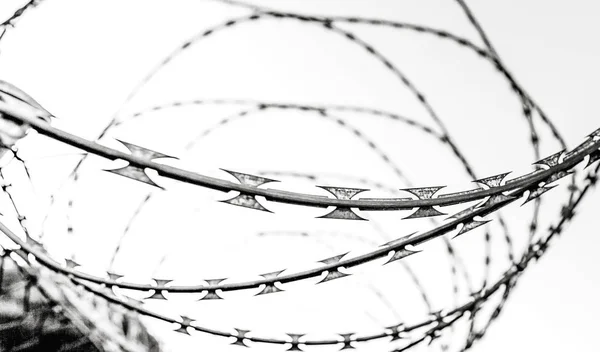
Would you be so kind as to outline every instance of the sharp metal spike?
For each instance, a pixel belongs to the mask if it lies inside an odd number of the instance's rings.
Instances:
[[[294,334],[288,333],[287,335],[293,340],[289,343],[291,343],[291,347],[286,351],[302,351],[299,346],[300,343],[299,339],[306,335],[304,334]]]
[[[153,279],[156,283],[156,289],[154,289],[154,293],[150,296],[145,299],[152,299],[167,300],[167,299],[164,295],[164,287],[169,283],[173,281],[174,280],[166,279],[157,279],[153,278]]]
[[[498,187],[507,175],[511,173],[512,172],[508,172],[504,173],[476,180],[472,181],[478,183],[488,186],[490,188]]]
[[[340,335],[343,339],[342,343],[344,344],[340,350],[353,349],[355,349],[355,347],[350,344],[353,342],[352,337],[354,334],[355,333],[350,333],[348,334],[340,334]]]
[[[350,274],[346,274],[339,271],[339,268],[337,268],[333,269],[327,270],[327,274],[325,278],[319,282],[317,283],[319,284],[327,282],[333,280],[343,277],[350,276]]]
[[[383,244],[379,247],[391,246],[402,243],[406,242],[409,239],[413,237],[415,237],[413,236],[419,232],[414,232],[410,234],[393,240]]]
[[[255,295],[260,295],[274,293],[284,291],[275,285],[275,281],[271,283],[265,284],[265,286],[262,291]],[[271,279],[275,278],[281,274],[285,269],[283,270],[260,275],[266,279]]]
[[[163,300],[167,300],[163,293],[163,290],[159,289],[154,290],[154,291],[152,295],[144,299],[154,299]]]
[[[131,179],[157,187],[163,189],[152,180],[151,180],[142,168],[135,166],[130,165],[118,169],[110,170],[103,170],[109,172],[126,177]]]
[[[320,261],[319,262],[326,264],[332,264],[337,263],[345,256],[350,252],[347,252],[345,253],[328,258]]]
[[[431,199],[434,194],[438,191],[447,186],[436,186],[432,187],[406,188],[400,190],[408,192],[414,195],[419,199]],[[437,210],[431,206],[424,206],[419,208],[412,214],[402,219],[407,219],[427,217],[431,217],[445,214]]]
[[[339,271],[339,268],[331,268],[326,270],[323,272],[328,272],[327,273],[324,279],[317,283],[319,284],[336,279],[347,276],[350,274],[346,274]],[[340,262],[340,261],[343,257],[349,253],[350,252],[346,252],[346,253],[322,260],[319,262],[326,264],[334,264]]]
[[[255,197],[255,196],[243,193],[240,194],[233,198],[227,200],[219,201],[221,202],[230,204],[243,207],[262,211],[271,212],[271,211],[262,206]]]
[[[106,171],[120,175],[132,179],[163,189],[150,179],[144,170],[144,168],[134,165],[129,164],[128,166],[113,170],[104,170]],[[133,156],[143,158],[148,160],[152,160],[160,158],[172,158],[177,159],[177,158],[130,143],[122,141],[117,139],[117,140],[128,148]]]
[[[472,230],[483,225],[493,220],[478,221],[476,220],[470,220],[472,221],[464,222],[463,226],[459,232],[453,237],[453,239],[462,235],[467,232]]]
[[[329,192],[333,195],[338,199],[348,200],[352,198],[356,195],[362,192],[367,191],[369,189],[349,188],[340,187],[322,186],[316,186],[323,189]]]
[[[317,217],[318,218],[336,219],[349,220],[360,220],[364,221],[368,220],[358,215],[351,210],[351,208],[342,208],[338,207],[329,213],[325,215]]]
[[[385,328],[391,330],[391,333],[388,335],[392,337],[392,339],[390,342],[392,342],[404,338],[405,337],[400,335],[405,331],[403,331],[404,327],[404,323],[401,323],[393,326],[387,327]]]
[[[591,133],[586,137],[590,138],[600,138],[600,128],[598,128],[598,129]]]
[[[383,265],[386,265],[398,260],[405,258],[423,251],[420,251],[422,250],[416,251],[410,250],[406,248],[406,246],[399,249],[395,250],[393,256]]]
[[[278,276],[287,269],[283,269],[283,270],[273,272],[260,275],[266,279],[270,279],[274,278]]]
[[[538,161],[533,163],[533,165],[545,165],[549,167],[552,167],[558,165],[560,157],[565,153],[565,150],[562,150]]]
[[[71,259],[65,259],[66,264],[67,268],[71,269],[75,269],[77,267],[82,266],[73,260]]]
[[[186,316],[181,316],[182,322],[183,325],[190,326],[195,320],[190,318]]]
[[[172,156],[168,155],[152,150],[130,143],[117,139],[121,143],[129,149],[132,155],[146,159],[151,160],[162,158],[170,158],[177,159],[177,157]]]
[[[280,182],[280,181],[259,176],[248,174],[232,171],[224,169],[220,169],[230,174],[236,178],[241,184],[257,187],[264,184],[272,182]]]
[[[432,187],[426,187],[410,188],[400,189],[400,190],[408,192],[414,195],[419,199],[431,199],[434,194],[441,189],[447,187],[445,186],[434,186]]]
[[[274,284],[276,283],[272,283],[270,284],[265,284],[265,286],[262,291],[256,294],[256,296],[261,295],[275,293],[283,291],[283,290],[279,288]]]
[[[218,300],[223,299],[213,290],[206,290],[208,291],[206,295],[199,300]]]
[[[123,277],[124,275],[117,274],[112,272],[108,272],[107,270],[107,274],[110,280],[115,281]]]
[[[210,285],[217,285],[226,280],[228,279],[224,278],[221,278],[223,279],[207,279],[203,281],[205,281]]]
[[[174,280],[168,279],[159,279],[153,278],[152,280],[156,282],[157,286],[157,287],[161,288],[165,287],[168,283],[172,282]]]
[[[180,327],[174,330],[174,332],[176,332],[181,333],[186,335],[190,335],[191,334],[187,331],[187,327],[183,325],[180,326]]]
[[[600,160],[600,150],[596,150],[589,155],[589,160],[586,166],[586,168],[588,167],[597,161]]]
[[[189,335],[191,335],[190,334],[187,329],[189,327],[190,327],[192,322],[194,322],[194,320],[190,318],[185,316],[181,316],[182,322],[180,323],[180,327],[173,331]]]
[[[345,200],[349,200],[356,195],[360,193],[368,190],[369,189],[350,188],[338,187],[320,186],[316,186],[327,191],[333,195],[338,199]],[[327,214],[317,218],[339,219],[348,220],[366,220],[357,214],[348,207],[336,207],[334,210]]]
[[[503,196],[503,199],[498,199],[495,203],[488,205],[484,204],[477,208],[481,209],[481,210],[478,214],[480,217],[484,217],[490,214],[503,207],[507,204],[515,200],[518,197],[512,196]]]
[[[235,328],[235,329],[237,332],[236,341],[231,344],[233,345],[237,345],[246,347],[250,347],[249,346],[245,344],[244,339],[246,338],[246,334],[250,332],[249,330],[244,330]]]
[[[240,194],[231,199],[220,201],[222,202],[234,205],[252,209],[264,211],[271,212],[259,203],[255,196],[241,192]],[[235,177],[241,184],[243,184],[255,187],[271,182],[280,182],[277,180],[271,179],[254,175],[237,172],[224,169],[220,169]]]
[[[26,243],[34,246],[43,249],[43,244],[36,240],[31,237],[32,236],[27,235],[26,238]],[[1,212],[0,215],[2,215]]]
[[[427,217],[431,217],[443,215],[447,215],[446,214],[439,211],[431,206],[425,206],[417,209],[415,212],[408,216],[403,218],[404,219],[410,219]]]
[[[217,293],[215,289],[207,289],[207,294],[203,297],[199,299],[201,300],[218,300],[223,299]],[[206,279],[206,281],[209,286],[219,285],[218,284],[227,279]]]
[[[502,194],[504,193],[499,193],[493,195],[489,197],[487,201],[486,201],[477,208],[479,208],[491,206],[511,200],[515,198],[514,196],[509,196]]]
[[[477,209],[480,205],[479,203],[468,208],[458,212],[454,214],[447,218],[448,219],[457,219],[464,216],[468,215]]]
[[[532,200],[533,200],[539,197],[543,194],[556,187],[558,185],[555,185],[551,186],[547,186],[539,187],[535,189],[531,190],[526,200],[522,205],[524,205]]]
[[[138,307],[142,307],[144,304],[145,303],[141,300],[136,299],[129,297],[125,297],[125,300],[130,304],[132,304]]]

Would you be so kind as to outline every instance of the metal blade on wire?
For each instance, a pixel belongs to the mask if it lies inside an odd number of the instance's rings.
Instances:
[[[565,153],[565,149],[555,153],[551,155],[541,159],[533,163],[533,165],[543,165],[548,167],[549,168],[558,165],[562,155]]]
[[[178,332],[186,335],[190,335],[190,334],[187,329],[188,327],[192,327],[191,325],[195,320],[192,319],[186,316],[181,316],[182,321],[180,323],[180,327],[173,331]]]
[[[288,343],[291,343],[291,347],[286,351],[302,351],[299,345],[302,343],[298,340],[304,336],[306,335],[304,334],[293,334],[289,333],[287,334],[292,340],[292,341]]]
[[[327,191],[333,195],[338,199],[345,200],[350,200],[356,195],[360,193],[368,190],[369,189],[351,188],[340,187],[322,186],[316,186]],[[334,219],[353,220],[367,220],[357,214],[349,207],[337,207],[326,215],[320,216],[318,218]]]
[[[511,197],[504,197],[496,203],[489,203],[489,200],[485,202],[481,205],[477,204],[470,207],[466,209],[460,211],[447,218],[449,219],[457,219],[468,215],[481,208],[486,207],[490,207],[503,201],[505,202],[511,200]],[[493,220],[479,220],[472,218],[472,219],[464,222],[461,228],[457,234],[452,237],[452,240],[466,233],[467,232],[486,224]]]
[[[246,335],[251,331],[249,330],[244,330],[235,328],[236,332],[237,332],[236,341],[233,342],[232,345],[237,345],[246,347],[250,347],[247,345],[246,345],[244,340],[246,337]]]
[[[560,162],[563,155],[565,155],[565,149],[560,151],[542,159],[532,164],[535,165],[542,165],[551,168],[557,166]],[[572,171],[561,171],[551,175],[549,178],[544,181],[547,185],[569,175],[572,174]]]
[[[467,232],[484,225],[488,223],[493,220],[486,220],[480,221],[474,219],[464,223],[462,227],[457,234],[453,236],[453,239],[458,237],[462,235]]]
[[[343,277],[349,276],[349,274],[346,274],[339,271],[339,268],[332,268],[325,271],[323,271],[328,273],[326,275],[318,284],[337,279]],[[349,253],[350,252],[347,252],[342,254],[319,261],[320,262],[326,264],[335,264],[339,263],[341,259]]]
[[[269,283],[265,284],[265,286],[262,290],[262,291],[255,295],[261,295],[279,292],[284,291],[275,285],[276,282],[271,282],[273,283]],[[285,269],[283,270],[277,271],[265,274],[260,275],[266,279],[271,279],[275,278],[285,271]]]
[[[247,193],[240,192],[240,194],[230,199],[221,201],[221,202],[252,209],[264,211],[271,212],[259,203],[255,196]],[[220,169],[235,177],[241,184],[257,187],[267,183],[274,182],[280,182],[277,180],[271,179],[259,176],[237,172],[224,169]]]
[[[384,265],[389,264],[393,262],[421,252],[420,250],[418,251],[408,249],[406,245],[395,250],[392,256]],[[389,246],[394,246],[398,244],[406,242],[410,239],[414,237],[418,232],[414,232],[410,234],[383,244],[382,247]]]
[[[145,299],[150,299],[167,300],[167,297],[164,296],[164,289],[168,283],[172,282],[174,280],[166,279],[152,279],[156,282],[157,286],[157,287],[152,295]]]
[[[355,333],[349,333],[345,334],[340,334],[340,335],[343,339],[342,343],[344,344],[340,350],[355,349],[355,348],[351,343],[355,341],[352,338],[353,335],[355,335]]]
[[[502,182],[510,172],[505,172],[507,173],[503,173],[496,175],[487,177],[472,181],[484,185],[491,189],[501,186]],[[498,193],[489,197],[486,202],[485,202],[480,206],[483,207],[500,203],[509,200],[513,198],[502,193]]]
[[[600,159],[600,150],[596,150],[589,155],[589,158],[586,168],[590,166]]]
[[[524,205],[533,200],[538,198],[543,194],[549,191],[557,186],[558,185],[554,185],[550,186],[546,186],[538,187],[530,191],[527,198],[523,204],[521,205]]]
[[[223,299],[218,294],[215,289],[207,289],[207,294],[203,297],[199,299],[201,300],[219,300]],[[222,281],[228,280],[225,278],[221,279],[207,279],[205,280],[209,286],[219,285]]]
[[[431,199],[433,195],[446,186],[436,186],[432,187],[426,187],[410,188],[400,189],[415,195],[419,200],[427,199]],[[432,217],[442,215],[446,215],[439,211],[432,206],[424,206],[418,208],[415,212],[408,216],[402,219],[409,219],[427,217]]]
[[[145,168],[130,164],[126,166],[118,169],[110,170],[104,170],[106,171],[126,177],[144,183],[163,189],[162,187],[156,184],[146,173]],[[178,159],[175,157],[171,156],[152,150],[130,143],[116,139],[121,143],[128,148],[133,156],[139,157],[150,161],[161,158],[167,158]]]

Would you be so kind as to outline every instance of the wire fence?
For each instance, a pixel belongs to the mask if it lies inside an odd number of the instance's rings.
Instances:
[[[0,278],[4,308],[0,331],[12,345],[1,345],[4,350],[23,350],[52,341],[42,329],[67,329],[72,338],[54,349],[74,350],[88,344],[99,350],[158,350],[158,343],[145,328],[147,324],[167,348],[184,334],[186,345],[225,350],[227,345],[285,350],[354,349],[397,351],[422,348],[465,351],[482,338],[500,314],[524,271],[544,254],[553,240],[563,232],[597,182],[600,129],[592,132],[571,148],[551,120],[509,71],[479,22],[463,0],[454,1],[478,37],[471,40],[443,29],[386,19],[300,14],[232,0],[208,2],[241,14],[209,27],[197,24],[201,29],[161,59],[128,94],[121,107],[94,138],[82,135],[9,82],[0,84],[0,140],[5,150],[0,174],[4,199],[0,229],[3,234]],[[412,118],[382,107],[223,97],[152,101],[139,109],[133,104],[164,72],[212,38],[265,22],[315,28],[366,55],[417,104],[425,118]],[[438,40],[479,59],[508,85],[510,93],[518,103],[535,167],[526,173],[479,174],[465,150],[421,86],[400,64],[360,33],[362,27],[414,34],[414,40]],[[258,160],[254,172],[240,172],[235,165],[218,165],[225,169],[196,171],[198,155],[214,137],[227,148],[210,150],[218,158],[232,150],[248,149],[247,155],[270,161],[273,154],[255,155],[261,133],[273,133],[260,126],[222,137],[236,125],[257,126],[257,118],[276,114],[294,114],[351,137],[327,136],[319,160],[307,155],[308,163],[342,164],[354,158],[354,170],[334,173],[296,166],[289,171],[272,161],[267,169]],[[426,148],[459,163],[465,186],[422,185],[421,175],[402,160],[410,154],[420,166],[433,163],[438,181],[457,168],[418,154]],[[187,111],[217,112],[200,126],[195,112],[184,122],[170,123],[182,133],[163,133],[148,146],[131,142],[173,116],[187,116]],[[417,137],[427,147],[389,148],[388,138],[363,127],[376,119],[388,128],[398,128]],[[60,155],[48,153],[49,165],[39,166],[21,150],[48,138],[68,152],[69,163],[59,163]],[[52,167],[60,170],[61,184],[46,195],[43,210],[35,212],[29,188],[41,188]],[[53,3],[30,0],[2,23],[2,38],[18,31],[17,20]],[[362,158],[353,156],[358,145],[392,175],[393,182],[382,181],[378,171],[362,178]],[[351,328],[343,315],[357,317],[362,309],[359,330]],[[202,278],[202,272],[232,272],[232,277]],[[546,155],[541,142],[559,146],[560,151]],[[219,237],[221,231],[239,232],[233,242]],[[317,138],[300,131],[305,149]],[[301,258],[282,271],[281,258]],[[542,210],[546,199],[552,199],[552,210]],[[251,235],[251,221],[263,228]],[[557,186],[564,191],[553,198],[551,190]],[[315,254],[331,253],[315,263]],[[469,125],[470,134],[483,134]],[[307,321],[304,310],[316,315]],[[98,259],[87,258],[97,250]],[[45,327],[48,320],[59,327]],[[28,333],[14,332],[25,326]],[[33,290],[40,294],[32,301]]]

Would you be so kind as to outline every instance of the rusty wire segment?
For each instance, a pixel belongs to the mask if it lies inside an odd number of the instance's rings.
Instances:
[[[269,9],[238,1],[220,0],[225,5],[251,10],[250,14],[225,21],[188,39],[161,60],[129,94],[123,106],[133,99],[153,77],[177,57],[206,38],[251,22],[266,21],[295,21],[307,26],[316,26],[362,49],[412,94],[436,125],[438,131],[410,118],[390,111],[360,106],[323,105],[226,99],[177,101],[150,107],[127,115],[117,112],[94,141],[52,126],[49,113],[27,95],[11,85],[0,85],[0,115],[5,121],[34,130],[40,134],[78,149],[84,153],[70,173],[69,182],[78,183],[82,166],[91,155],[111,161],[125,162],[126,166],[104,170],[124,177],[123,182],[142,182],[150,188],[131,216],[110,261],[110,267],[104,276],[79,270],[80,265],[70,258],[55,258],[47,252],[42,239],[36,240],[29,235],[26,216],[21,213],[13,199],[19,196],[13,192],[1,168],[2,191],[10,200],[25,240],[5,220],[0,220],[0,231],[15,247],[3,249],[0,261],[12,254],[21,257],[20,268],[33,277],[47,270],[70,288],[77,288],[126,311],[173,324],[175,332],[192,336],[194,332],[223,337],[231,344],[246,347],[275,344],[294,352],[313,346],[335,345],[344,351],[378,340],[389,340],[392,351],[404,351],[425,342],[432,343],[440,338],[460,320],[469,321],[468,335],[460,350],[467,350],[482,337],[501,312],[522,272],[543,255],[551,242],[573,218],[580,203],[597,182],[600,156],[600,129],[592,132],[577,146],[569,149],[556,127],[507,69],[479,23],[464,1],[455,0],[483,42],[483,47],[450,32],[421,25],[370,18],[311,16]],[[163,179],[228,193],[220,202],[249,209],[270,212],[270,202],[323,209],[323,221],[370,221],[371,212],[397,212],[404,222],[417,218],[430,218],[430,229],[399,236],[384,236],[386,241],[368,240],[379,246],[363,254],[346,252],[324,258],[309,269],[293,272],[280,268],[257,274],[253,280],[236,280],[228,278],[197,278],[196,283],[184,285],[172,284],[176,278],[154,277],[150,285],[127,281],[127,275],[114,273],[112,268],[123,241],[133,224],[158,192],[170,192]],[[278,171],[249,174],[229,169],[230,165],[222,165],[224,174],[217,178],[190,171],[178,165],[176,157],[119,139],[129,153],[105,146],[102,142],[112,130],[144,117],[152,112],[208,105],[238,107],[238,111],[222,119],[215,125],[199,132],[185,147],[186,153],[214,131],[242,119],[255,118],[268,111],[289,110],[315,115],[330,121],[365,145],[391,170],[402,185],[397,187],[378,182],[375,175],[369,180],[348,177],[355,185],[351,187],[323,184],[318,176],[298,170],[292,174]],[[521,103],[523,117],[527,123],[534,159],[534,170],[524,175],[513,175],[509,172],[482,177],[476,173],[425,95],[403,70],[367,41],[340,24],[382,27],[414,32],[450,42],[486,61],[509,84],[511,91]],[[363,264],[374,263],[382,266],[401,261],[428,308],[428,317],[417,323],[396,322],[373,333],[339,331],[326,338],[311,338],[308,332],[282,332],[287,338],[264,336],[232,323],[231,329],[217,329],[191,316],[159,313],[146,305],[148,300],[176,301],[179,294],[193,293],[202,294],[197,301],[228,300],[222,293],[242,291],[254,296],[267,296],[288,290],[288,284],[314,279],[318,286],[362,273],[367,275],[377,268],[362,269]],[[472,187],[457,192],[444,192],[444,185],[415,185],[376,141],[340,116],[339,112],[353,112],[366,117],[380,117],[414,129],[450,150],[473,183]],[[443,240],[451,265],[455,305],[436,312],[430,303],[427,292],[404,259],[423,252],[422,245],[436,239]],[[454,239],[480,227],[485,228],[484,281],[475,288],[470,282],[469,275],[453,245]],[[515,254],[507,222],[498,211],[517,202],[523,204],[535,202],[527,231],[517,231],[519,236],[529,233],[528,249],[519,257]],[[570,181],[568,197],[550,229],[538,229],[539,208],[546,192]],[[491,233],[484,225],[495,219],[500,224],[507,247],[508,267],[498,279],[490,278],[491,254]],[[540,137],[534,121],[534,114],[550,131],[563,150],[544,157],[540,154]],[[272,178],[279,177],[304,178],[314,182],[315,192],[305,193],[285,190],[285,183]],[[475,326],[476,317],[493,296],[502,295],[481,329]],[[2,24],[3,32],[30,8],[36,7],[41,1],[30,1]],[[458,298],[459,275],[464,275],[471,296],[468,300]],[[15,162],[27,169],[15,145],[5,145],[12,154]],[[386,190],[395,197],[369,197],[369,191]],[[130,298],[123,290],[139,291],[145,295],[141,300]],[[444,213],[448,206],[462,207],[458,212]],[[76,204],[70,197],[66,212],[72,212]],[[75,225],[68,222],[68,233],[76,233]],[[168,165],[154,160],[172,158]],[[279,182],[280,188],[268,188],[272,182]]]

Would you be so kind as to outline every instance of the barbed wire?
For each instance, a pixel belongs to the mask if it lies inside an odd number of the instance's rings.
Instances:
[[[569,148],[555,125],[507,69],[478,20],[464,1],[455,0],[484,46],[445,30],[417,24],[370,18],[298,14],[231,0],[216,0],[225,5],[251,10],[250,14],[229,19],[195,34],[162,58],[130,92],[121,106],[94,141],[51,125],[48,112],[26,94],[9,84],[0,85],[0,119],[23,132],[18,139],[24,137],[27,129],[80,150],[81,156],[69,173],[65,185],[72,185],[82,181],[81,169],[91,155],[111,161],[126,162],[125,166],[107,171],[153,187],[153,191],[145,193],[131,214],[112,253],[108,270],[104,276],[87,272],[72,258],[56,258],[43,245],[48,235],[44,230],[36,241],[30,234],[26,216],[18,211],[10,184],[0,168],[3,192],[13,206],[13,212],[25,238],[12,230],[6,221],[0,221],[0,230],[15,247],[3,249],[5,254],[15,253],[23,259],[19,264],[34,279],[40,270],[47,270],[114,307],[172,324],[176,332],[190,335],[198,333],[224,337],[234,345],[275,344],[294,350],[315,346],[336,345],[344,351],[379,339],[395,343],[393,351],[405,351],[425,342],[436,342],[460,321],[467,321],[467,337],[460,351],[465,351],[484,335],[501,313],[522,272],[544,254],[551,242],[573,218],[582,199],[596,183],[599,165],[578,180],[579,172],[600,160],[600,129],[593,132],[575,148]],[[381,245],[364,233],[356,236],[372,249],[362,253],[343,252],[320,261],[321,265],[300,271],[275,270],[251,280],[207,279],[184,285],[174,284],[177,278],[153,277],[151,285],[127,281],[127,276],[112,272],[125,239],[148,205],[154,202],[155,195],[173,191],[163,184],[174,185],[171,181],[234,194],[220,202],[270,213],[275,203],[328,210],[318,218],[342,220],[369,220],[376,229],[380,225],[370,217],[374,212],[411,211],[403,219],[428,218],[433,226],[430,230],[390,239]],[[295,21],[308,26],[313,25],[359,48],[384,67],[418,103],[436,126],[432,127],[398,113],[365,106],[301,104],[237,99],[197,99],[167,102],[126,114],[121,113],[155,76],[178,57],[206,38],[248,23],[267,21]],[[478,176],[424,92],[402,69],[381,51],[353,31],[339,25],[383,27],[417,33],[450,42],[484,60],[506,81],[521,104],[521,112],[527,124],[535,162],[533,172],[509,178],[508,172],[485,177]],[[149,307],[148,300],[176,301],[181,294],[204,294],[197,301],[231,300],[222,293],[244,290],[261,297],[289,289],[287,284],[313,279],[319,284],[361,274],[371,274],[376,268],[362,269],[365,263],[384,265],[400,261],[427,308],[427,318],[412,324],[401,321],[379,329],[376,333],[332,332],[329,338],[307,338],[311,333],[287,333],[285,338],[261,335],[250,329],[217,329],[185,314],[163,314]],[[348,132],[382,161],[403,188],[377,181],[377,177],[335,177],[355,186],[332,186],[323,175],[299,170],[286,172],[272,166],[271,171],[252,174],[223,169],[229,176],[213,177],[186,169],[179,160],[192,151],[198,143],[214,131],[251,116],[258,117],[270,111],[290,111],[317,116]],[[413,128],[450,151],[477,187],[446,193],[441,190],[446,186],[415,186],[386,150],[366,132],[346,119],[341,113],[353,113],[366,117],[378,117]],[[163,111],[176,111],[199,106],[227,106],[239,109],[197,133],[183,148],[183,153],[175,157],[119,139],[129,152],[123,152],[102,143],[114,130],[132,122],[143,123],[146,115]],[[428,250],[425,243],[440,238],[450,262],[454,307],[436,311],[424,287],[405,259]],[[483,279],[480,285],[473,285],[469,273],[451,240],[477,228],[484,229]],[[528,229],[527,249],[519,256],[515,250],[509,225],[499,211],[519,200],[534,203]],[[553,225],[545,231],[538,228],[543,195],[569,176],[568,198]],[[496,218],[505,244],[508,267],[494,282],[491,276],[493,230],[485,224]],[[534,122],[535,117],[547,128],[563,150],[543,158],[540,149],[540,133]],[[268,177],[309,180],[322,190],[310,193],[287,190],[286,183]],[[61,189],[66,195],[66,233],[75,237],[74,213],[77,207],[73,192]],[[20,156],[15,144],[2,141],[13,163],[20,165],[26,172],[27,182],[32,183],[26,160]],[[29,9],[39,5],[40,0],[28,2],[3,23],[1,37]],[[459,275],[463,278],[470,298],[459,300]],[[485,304],[493,308],[480,328],[476,323]],[[371,191],[394,195],[383,198],[365,197]],[[443,213],[449,206],[453,215],[442,221],[436,221]],[[129,291],[144,293],[143,298],[133,299]],[[49,207],[53,208],[59,198],[52,194]],[[278,188],[262,187],[270,182],[280,182]],[[375,287],[371,287],[381,300],[386,298]],[[492,307],[491,298],[499,295],[499,301]],[[168,165],[154,160],[170,158]],[[46,212],[42,225],[51,215]],[[234,177],[238,182],[229,181],[226,177]],[[166,252],[157,268],[165,261]],[[442,351],[449,345],[442,343]]]

